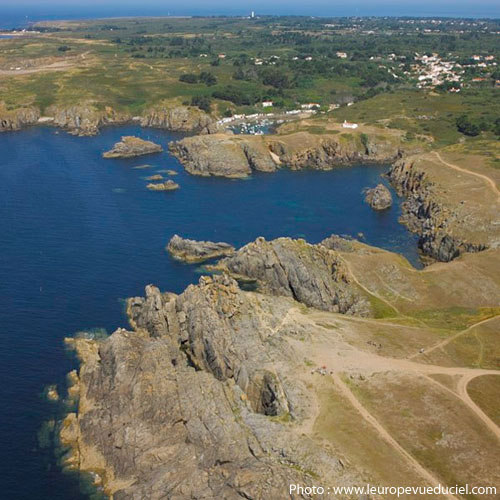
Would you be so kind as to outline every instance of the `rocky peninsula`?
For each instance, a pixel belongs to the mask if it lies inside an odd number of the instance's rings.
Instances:
[[[340,165],[351,164],[355,162],[392,162],[402,155],[403,145],[397,137],[380,134],[372,137],[369,150],[363,145],[360,134],[345,136],[327,133],[320,135],[303,132],[264,136],[248,136],[221,134],[189,137],[169,144],[170,151],[179,159],[189,173],[204,176],[222,176],[232,178],[246,177],[254,171],[265,172],[273,172],[282,166],[295,170],[307,168],[322,170],[327,170]]]
[[[317,245],[287,238],[269,241],[260,238],[220,262],[221,275],[205,276],[178,296],[148,285],[145,296],[127,301],[131,330],[119,329],[106,339],[75,338],[68,341],[77,351],[81,364],[70,391],[78,397],[78,410],[67,415],[60,428],[61,442],[69,448],[64,465],[92,474],[111,499],[145,498],[284,498],[290,483],[337,485],[357,484],[367,477],[382,480],[386,467],[365,468],[365,456],[372,460],[381,445],[385,450],[385,459],[392,462],[390,474],[425,484],[426,469],[411,469],[412,461],[367,427],[361,414],[349,412],[352,385],[383,398],[377,383],[391,369],[391,383],[399,383],[410,393],[426,381],[418,372],[454,373],[445,359],[444,367],[401,360],[436,342],[431,323],[407,326],[408,317],[438,306],[444,310],[451,306],[490,307],[500,301],[500,275],[491,275],[487,292],[476,279],[485,277],[483,253],[468,255],[467,266],[449,264],[429,272],[416,272],[398,255],[334,236]],[[452,467],[470,477],[471,463],[496,463],[496,448],[474,433],[475,424],[461,418],[459,440],[451,434],[454,446],[483,450],[470,457],[454,459]],[[433,399],[418,402],[419,411],[433,411],[447,429],[454,429],[446,400],[439,402],[440,389],[434,381],[425,384]],[[258,291],[243,291],[229,273],[258,281]],[[384,311],[397,322],[393,325],[372,318]],[[492,467],[481,469],[481,481],[493,481]],[[346,429],[365,429],[353,441]],[[389,414],[397,413],[394,400],[386,400]],[[416,434],[423,432],[411,419],[408,424]],[[452,279],[462,293],[445,285]],[[399,428],[388,427],[395,436],[401,436]],[[299,492],[290,498],[309,498]],[[446,457],[440,467],[450,467]],[[462,416],[467,409],[453,409]],[[498,251],[487,258],[499,259]]]
[[[197,108],[191,107],[169,102],[162,102],[155,106],[148,109],[141,116],[134,116],[125,112],[116,110],[109,106],[99,107],[92,102],[83,101],[70,106],[53,105],[43,110],[34,106],[20,107],[9,109],[0,101],[0,132],[20,130],[25,127],[39,124],[56,126],[65,130],[72,135],[85,136],[96,135],[103,126],[131,123],[138,123],[142,126],[164,129],[179,132],[189,132],[208,133],[217,129],[215,118]]]
[[[170,240],[166,248],[169,253],[175,258],[189,263],[200,262],[225,256],[232,255],[235,251],[234,247],[226,243],[222,242],[197,241],[183,238],[178,235],[174,235]]]
[[[108,159],[115,158],[129,158],[158,153],[163,151],[162,146],[154,143],[154,142],[141,139],[137,137],[129,136],[123,136],[121,142],[116,143],[110,151],[103,153],[103,157]]]

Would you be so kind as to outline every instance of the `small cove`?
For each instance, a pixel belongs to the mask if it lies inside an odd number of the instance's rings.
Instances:
[[[76,364],[65,352],[62,339],[84,329],[103,328],[109,333],[119,326],[125,326],[124,298],[142,294],[145,285],[153,283],[162,289],[179,293],[189,284],[197,281],[201,270],[172,260],[163,249],[173,233],[189,238],[225,241],[239,247],[261,235],[268,239],[281,236],[302,237],[315,244],[331,234],[363,235],[362,241],[401,253],[414,264],[418,263],[416,237],[398,223],[401,199],[389,211],[375,213],[363,201],[362,189],[385,181],[381,176],[388,166],[360,166],[343,167],[327,172],[282,170],[273,174],[256,174],[247,180],[191,177],[168,152],[128,160],[103,160],[100,155],[124,135],[134,135],[165,144],[182,136],[163,131],[130,126],[105,128],[97,137],[78,138],[52,128],[36,127],[19,132],[0,134],[0,196],[1,218],[0,286],[2,301],[0,345],[0,374],[2,382],[0,424],[0,464],[4,498],[61,500],[83,498],[74,479],[61,474],[54,461],[52,451],[39,449],[37,434],[42,422],[51,416],[51,406],[41,396],[44,387],[55,382],[64,383],[65,374]],[[146,178],[170,169],[179,172],[172,179],[181,185],[180,190],[166,193],[149,192]]]

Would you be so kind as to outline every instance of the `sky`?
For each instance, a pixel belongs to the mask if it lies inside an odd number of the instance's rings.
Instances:
[[[185,0],[117,0],[0,0],[0,14],[11,11],[22,12],[29,16],[52,15],[59,17],[65,12],[69,15],[73,16],[80,12],[82,16],[114,15],[118,16],[137,15],[195,15],[213,15],[220,14],[235,15],[246,14],[252,10],[262,14],[277,14],[338,16],[353,15],[389,15],[471,17],[500,17],[500,0],[353,0],[349,1],[325,0]]]

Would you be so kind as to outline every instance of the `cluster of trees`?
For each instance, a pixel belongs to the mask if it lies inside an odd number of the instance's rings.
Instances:
[[[187,73],[183,74],[179,77],[179,81],[190,84],[203,83],[209,86],[214,86],[217,82],[217,77],[213,73],[209,72],[202,72],[198,75],[191,73]]]
[[[261,94],[254,90],[244,89],[230,85],[223,88],[215,90],[212,94],[214,98],[228,101],[232,102],[237,105],[253,105],[261,100]]]
[[[191,106],[195,106],[204,111],[208,113],[212,112],[211,111],[211,98],[208,96],[193,96],[191,100]]]
[[[478,120],[472,120],[466,115],[462,115],[456,119],[456,124],[458,131],[465,135],[473,137],[479,135],[483,131],[487,131],[491,130],[495,135],[500,136],[500,117],[496,118],[494,121],[490,122],[484,119]]]

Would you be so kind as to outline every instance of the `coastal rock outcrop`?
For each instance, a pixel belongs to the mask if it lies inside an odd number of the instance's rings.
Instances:
[[[87,104],[83,103],[72,106],[62,107],[55,105],[48,108],[44,114],[51,117],[51,123],[68,131],[71,135],[86,136],[96,135],[99,131],[100,127],[111,124],[122,124],[130,121],[131,117],[126,114],[119,113],[110,107],[106,107],[103,109],[99,109],[92,103]]]
[[[432,162],[428,157],[416,157],[396,162],[387,174],[399,194],[406,197],[403,207],[402,222],[419,235],[418,245],[424,255],[436,260],[446,262],[451,261],[463,253],[481,251],[491,247],[498,247],[500,243],[498,212],[498,201],[483,182],[470,175],[463,177],[465,183],[475,182],[474,190],[463,188],[460,198],[446,188],[452,177],[458,181],[454,171]],[[484,195],[476,196],[474,192],[484,191]]]
[[[336,252],[322,245],[312,245],[300,239],[280,238],[269,242],[259,237],[255,242],[250,243],[238,250],[235,255],[221,260],[216,267],[240,278],[255,281],[262,292],[280,296],[291,297],[307,306],[328,311],[339,312],[347,314],[370,315],[370,305],[354,284],[346,267]]]
[[[375,188],[366,189],[365,194],[365,201],[375,210],[386,210],[392,206],[392,196],[388,188],[382,184],[378,184]]]
[[[171,131],[186,132],[209,132],[208,128],[215,123],[214,118],[197,108],[178,105],[174,106],[166,104],[158,106],[147,111],[140,119],[141,126],[167,129]]]
[[[235,247],[223,242],[197,241],[183,238],[175,234],[170,240],[167,246],[167,251],[175,258],[188,262],[202,262],[211,259],[231,255],[235,252]]]
[[[120,142],[116,143],[110,151],[103,153],[103,157],[108,159],[113,158],[128,158],[151,154],[162,152],[163,150],[162,146],[151,141],[147,141],[133,136],[124,136]]]
[[[40,117],[40,113],[38,109],[34,107],[26,107],[10,110],[0,101],[0,132],[9,131],[15,131],[19,130],[25,126],[36,124]]]
[[[218,135],[209,135],[189,137],[177,142],[169,143],[170,151],[181,161],[188,172],[195,175],[206,176],[220,176],[232,178],[240,178],[248,176],[254,170],[270,172],[275,170],[276,166],[264,144],[262,139],[257,140],[243,139],[230,135],[216,134]]]
[[[130,299],[128,310],[135,331],[118,330],[105,340],[76,339],[72,341],[82,362],[73,392],[79,393],[78,411],[67,416],[61,427],[61,442],[71,449],[66,456],[66,466],[93,473],[101,479],[105,492],[119,500],[175,498],[282,498],[290,483],[312,484],[319,476],[329,483],[348,484],[360,478],[331,452],[283,423],[288,419],[302,419],[311,406],[311,395],[293,368],[302,362],[287,339],[296,335],[297,324],[283,321],[295,306],[293,300],[282,297],[267,297],[240,290],[236,282],[226,275],[200,278],[199,284],[190,286],[179,296],[161,292],[153,286],[146,287],[146,297]],[[307,498],[299,493],[292,498]]]
[[[171,180],[168,180],[162,183],[150,183],[146,186],[148,190],[155,191],[171,191],[176,190],[180,188],[180,185]]]
[[[181,161],[188,172],[192,174],[206,176],[212,175],[230,177],[246,177],[253,171],[273,172],[282,165],[292,169],[310,168],[324,170],[331,169],[338,165],[359,161],[369,161],[373,162],[392,161],[401,154],[397,140],[378,141],[372,140],[374,147],[367,151],[358,137],[351,136],[345,137],[332,134],[317,135],[306,132],[300,132],[291,134],[275,136],[254,136],[219,134],[190,137],[170,144],[170,150]]]

